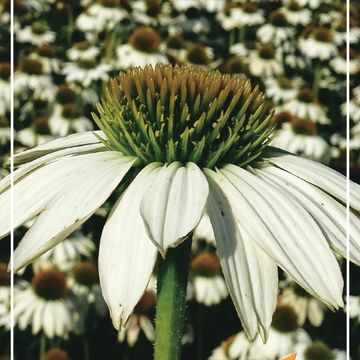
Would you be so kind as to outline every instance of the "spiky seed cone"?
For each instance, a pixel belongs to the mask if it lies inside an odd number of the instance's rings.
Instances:
[[[111,150],[120,151],[125,155],[136,156],[143,165],[153,162],[193,162],[202,167],[213,168],[224,163],[232,163],[243,166],[257,158],[271,139],[272,129],[270,122],[273,113],[266,112],[264,97],[257,87],[253,90],[249,81],[237,76],[232,76],[214,71],[210,72],[196,68],[158,65],[156,67],[132,68],[120,75],[119,81],[112,80],[107,88],[105,96],[97,107],[98,114],[93,114],[94,119],[107,137],[101,141]]]

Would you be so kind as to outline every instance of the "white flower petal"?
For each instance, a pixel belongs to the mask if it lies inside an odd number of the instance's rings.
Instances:
[[[13,180],[15,184],[18,181],[24,176],[28,174],[38,168],[50,162],[64,157],[70,155],[77,155],[87,153],[92,153],[106,149],[104,145],[100,143],[95,144],[85,145],[82,146],[67,148],[50,153],[27,163],[21,166],[13,172]],[[0,181],[0,193],[10,187],[11,181],[11,175],[9,175]]]
[[[341,256],[346,257],[346,208],[324,192],[318,188],[290,173],[274,166],[265,166],[255,171],[266,181],[270,181],[277,184],[295,197],[302,205],[314,218],[322,229],[327,237],[330,244]],[[350,259],[355,263],[360,264],[360,222],[353,213],[350,213]]]
[[[102,152],[83,156],[87,157],[91,156],[91,161],[88,167],[83,169],[76,177],[72,176],[72,181],[48,203],[46,208],[38,217],[26,234],[14,252],[14,266],[16,270],[26,265],[62,240],[71,233],[90,217],[107,199],[131,167],[135,159],[130,157],[119,157],[119,153],[115,152]]]
[[[208,193],[208,185],[205,177],[200,169],[193,163],[188,163],[184,166],[177,162],[174,162],[169,165],[161,167],[157,174],[149,185],[141,203],[140,209],[149,237],[158,248],[162,255],[165,256],[167,248],[175,246],[189,234],[199,223],[206,201]]]
[[[37,158],[56,151],[67,148],[100,143],[99,139],[95,135],[95,134],[103,138],[103,132],[99,130],[97,131],[92,131],[81,133],[72,134],[65,137],[58,138],[37,146],[31,149],[19,153],[14,156],[14,164],[17,165],[33,160]]]
[[[263,154],[270,162],[283,169],[318,187],[345,204],[346,202],[346,179],[343,175],[332,169],[320,163],[311,160],[285,153],[274,148]],[[350,180],[350,207],[360,212],[360,186]]]
[[[228,288],[243,325],[251,340],[255,337],[258,323],[265,341],[268,335],[268,330],[272,320],[272,316],[276,306],[278,285],[277,264],[259,248],[253,242],[245,232],[241,231],[232,210],[231,205],[227,200],[232,195],[223,188],[223,181],[227,181],[219,174],[207,169],[206,173],[210,186],[210,193],[207,208],[214,231],[217,249]]]
[[[145,290],[149,281],[156,260],[157,250],[147,235],[140,212],[140,203],[146,190],[146,184],[154,178],[160,165],[153,163],[144,168],[136,177],[114,207],[106,223],[101,237],[99,255],[99,270],[100,282],[104,298],[109,308],[114,327],[119,330],[126,322]]]
[[[343,281],[338,264],[323,234],[310,214],[297,202],[273,185],[268,184],[258,177],[243,169],[233,165],[227,165],[221,172],[230,181],[231,185],[225,182],[222,186],[227,186],[228,190],[232,192],[231,205],[236,210],[234,213],[242,227],[254,241],[303,287],[314,296],[319,298],[329,306],[335,308],[343,305],[342,296]]]

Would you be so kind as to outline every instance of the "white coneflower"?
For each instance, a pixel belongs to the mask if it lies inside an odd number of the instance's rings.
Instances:
[[[235,74],[240,75],[241,73],[244,77],[246,73],[247,75],[248,73],[248,65],[242,58],[234,56],[234,57],[229,58],[226,62],[222,63],[218,68],[222,73]]]
[[[167,54],[171,57],[178,61],[178,60],[181,56],[185,56],[182,54],[184,53],[187,46],[186,42],[182,34],[178,34],[174,33],[176,34],[171,35],[167,38],[160,44],[159,48],[162,53]]]
[[[295,283],[290,280],[286,282],[285,288],[281,294],[279,298],[279,303],[283,305],[287,305],[292,306],[296,313],[297,313],[299,326],[303,326],[307,318],[312,326],[318,327],[323,323],[324,317],[325,308],[323,304],[317,299],[312,297],[305,291]]]
[[[277,104],[289,101],[292,99],[296,98],[299,88],[302,83],[302,80],[298,78],[292,79],[289,78],[284,75],[276,77],[269,77],[263,80],[266,88],[265,92],[268,97]]]
[[[262,43],[269,43],[273,44],[277,46],[284,45],[287,41],[292,39],[295,34],[295,29],[288,21],[285,14],[279,10],[277,10],[270,13],[268,22],[262,26],[257,30],[257,35]]]
[[[308,6],[311,9],[318,9],[322,3],[326,2],[329,3],[329,1],[315,0],[298,0],[299,5],[302,7]]]
[[[214,56],[213,49],[205,46],[200,43],[198,43],[191,46],[182,54],[183,56],[180,55],[180,61],[184,62],[189,65],[201,66],[206,68],[207,66],[211,66],[211,63],[214,58]]]
[[[132,66],[137,66],[144,67],[147,65],[154,65],[158,63],[162,64],[166,64],[169,62],[166,56],[159,51],[160,43],[160,38],[156,31],[149,27],[138,27],[132,34],[129,39],[127,44],[120,45],[116,48],[117,60],[117,66],[121,69],[126,69]]]
[[[360,296],[349,295],[349,301],[346,306],[347,309],[345,310],[349,313],[349,317],[353,319],[357,319],[358,322],[360,322]]]
[[[24,28],[16,30],[15,35],[17,41],[23,43],[27,43],[38,46],[42,46],[42,45],[54,42],[55,38],[55,32],[49,30],[45,24],[41,22],[35,22],[30,26],[25,26]]]
[[[17,326],[24,331],[27,327],[31,326],[33,335],[38,334],[41,330],[49,338],[58,337],[66,339],[74,327],[74,310],[68,296],[68,290],[65,274],[54,268],[41,271],[35,275],[30,283],[22,280],[17,283],[14,290],[14,316]]]
[[[20,269],[54,246],[83,224],[109,197],[124,179],[127,187],[114,206],[103,230],[100,242],[99,265],[100,281],[104,297],[109,307],[114,326],[119,329],[124,325],[141,297],[153,272],[158,253],[165,258],[159,262],[157,309],[176,305],[167,301],[169,290],[178,304],[178,312],[168,311],[160,326],[183,312],[186,292],[186,277],[183,271],[168,276],[167,268],[172,264],[188,270],[191,242],[188,236],[198,224],[204,211],[208,213],[216,240],[217,251],[229,292],[249,338],[254,338],[258,330],[266,338],[276,304],[278,288],[277,266],[281,267],[307,291],[333,309],[342,306],[343,279],[336,258],[331,249],[342,256],[346,255],[346,182],[344,177],[326,166],[267,146],[273,130],[270,124],[272,113],[266,108],[263,95],[242,78],[194,68],[160,66],[154,67],[134,68],[120,74],[120,81],[111,82],[94,118],[102,130],[73,135],[55,140],[17,155],[14,162],[22,165],[13,173],[14,183],[13,190],[15,207],[14,228],[33,218],[37,218],[14,252],[15,270]],[[350,202],[350,252],[352,261],[360,264],[359,219],[352,213],[360,210],[359,186],[351,182],[352,195]],[[9,233],[10,177],[0,181],[0,237]]]
[[[42,144],[51,140],[55,137],[51,135],[48,122],[48,117],[44,115],[40,115],[36,116],[33,122],[30,127],[24,128],[16,132],[15,136],[15,140],[19,142],[26,147],[33,147]]]
[[[347,359],[346,355],[346,351],[335,349],[333,350],[324,343],[319,341],[315,342],[308,344],[304,344],[297,349],[297,353],[296,360],[345,360]]]
[[[332,22],[335,24],[334,27],[334,42],[338,45],[345,45],[347,40],[347,22],[345,17],[341,17],[337,22]],[[353,24],[353,20],[350,16],[349,42],[352,45],[357,45],[360,39],[360,28],[357,24]]]
[[[194,228],[193,237],[194,242],[201,241],[201,240],[205,241],[210,244],[215,245],[216,243],[214,234],[208,214],[204,213],[199,223],[195,229]]]
[[[252,26],[264,24],[265,20],[263,13],[263,10],[259,9],[255,3],[247,2],[242,5],[234,3],[230,3],[225,6],[223,12],[217,13],[217,19],[225,30],[230,30],[246,26]]]
[[[51,249],[46,252],[34,261],[32,265],[35,272],[39,272],[42,269],[52,267],[56,267],[63,271],[68,271],[72,268],[83,258],[90,259],[96,250],[94,242],[80,231],[76,231],[76,232]]]
[[[6,307],[10,307],[10,273],[8,270],[8,266],[6,263],[0,262],[0,304],[4,304]]]
[[[304,156],[304,157],[327,164],[329,163],[331,155],[331,148],[323,138],[317,134],[316,123],[310,119],[300,118],[294,116],[289,123],[283,123],[281,127],[275,132],[274,138],[270,144],[274,146],[298,155]]]
[[[346,56],[347,56],[346,52],[346,48],[343,48],[339,53],[339,55],[330,61],[330,65],[338,74],[345,75],[348,70],[350,74],[354,75],[359,73],[360,71],[360,57],[356,50],[352,48],[349,49],[349,67],[347,71],[347,63]]]
[[[196,301],[207,306],[215,305],[219,303],[228,296],[227,288],[224,280],[221,274],[221,266],[220,262],[216,256],[210,252],[205,251],[195,255],[190,264],[190,267],[195,296]]]
[[[286,17],[289,23],[293,25],[301,25],[305,26],[309,24],[311,21],[311,16],[312,14],[310,10],[300,5],[298,1],[294,0],[290,0],[284,7],[280,8],[280,10]]]
[[[306,38],[300,38],[299,43],[299,49],[304,55],[310,59],[328,60],[334,57],[338,52],[333,40],[333,36],[331,30],[324,27],[318,27],[309,33]]]
[[[356,123],[360,123],[360,86],[357,86],[357,87],[353,89],[351,98],[349,102],[349,113],[350,119]],[[341,114],[345,117],[347,114],[347,103],[345,102],[340,106],[341,112]]]
[[[172,24],[170,3],[163,2],[156,0],[148,0],[144,1],[140,0],[136,0],[131,2],[132,12],[132,16],[135,21],[140,24],[148,26],[155,26],[158,24],[164,25],[164,26]]]
[[[180,12],[184,12],[187,10],[192,8],[199,9],[201,8],[201,4],[200,0],[171,0],[171,4],[174,8],[175,9]]]
[[[86,60],[84,61],[90,60],[90,61],[94,59],[98,56],[100,52],[99,48],[93,45],[88,41],[84,40],[85,41],[78,42],[74,44],[71,48],[67,50],[67,56],[70,60],[75,62],[81,60]]]
[[[151,316],[155,309],[156,302],[155,293],[151,290],[146,290],[139,301],[135,307],[133,314],[129,318],[125,328],[124,328],[119,332],[118,337],[119,341],[122,342],[126,341],[129,346],[132,347],[135,345],[138,339],[141,330],[149,341],[153,341],[155,336],[155,331],[154,326],[151,320]]]
[[[230,46],[229,53],[238,56],[242,58],[246,58],[247,57],[256,50],[256,44],[251,42],[243,42],[245,43],[239,42],[241,43],[236,43]]]
[[[105,30],[112,30],[116,24],[125,19],[128,18],[129,15],[127,10],[121,6],[120,0],[99,0],[88,7],[85,12],[81,13],[76,20],[76,25],[78,29],[84,32],[94,32],[99,33]]]
[[[61,68],[62,63],[61,60],[56,57],[56,49],[53,45],[49,44],[45,44],[37,48],[36,55],[36,57],[34,53],[33,57],[40,60],[43,66],[44,72],[45,73],[47,74],[52,72],[59,73]]]
[[[314,92],[309,88],[302,88],[298,93],[296,98],[291,100],[287,102],[282,106],[281,106],[280,110],[288,111],[300,118],[308,118],[317,123],[322,124],[329,124],[330,122],[322,105],[320,105],[315,96]]]
[[[258,336],[253,342],[249,341],[244,332],[241,332],[231,337],[218,348],[214,350],[209,360],[275,360],[282,359],[287,355],[291,353],[297,352],[297,349],[302,349],[311,342],[309,335],[302,329],[298,327],[296,314],[291,306],[282,305],[277,307],[275,312],[270,330],[268,342],[265,345]]]
[[[62,71],[65,76],[67,82],[74,82],[80,84],[86,88],[90,87],[94,82],[103,81],[107,81],[109,78],[108,72],[111,70],[111,65],[104,63],[99,63],[93,59],[92,60],[88,59],[89,60],[81,60],[76,63],[69,62],[65,64]]]
[[[53,100],[55,93],[56,88],[52,81],[51,76],[44,74],[43,64],[39,59],[35,59],[28,57],[23,59],[20,63],[19,70],[16,71],[14,75],[14,93],[17,98],[27,98],[28,92],[31,91],[34,97],[40,97],[49,100]]]
[[[250,54],[248,61],[249,61],[249,69],[250,73],[254,76],[263,77],[270,77],[279,75],[284,72],[283,66],[280,59],[279,54],[274,47],[268,44],[262,44],[257,51]]]
[[[4,117],[7,112],[10,112],[10,100],[11,96],[10,87],[10,74],[11,72],[10,63],[6,62],[2,62],[1,64],[0,62],[0,117]]]
[[[91,120],[82,115],[81,109],[78,104],[70,102],[63,105],[55,105],[53,113],[49,117],[49,128],[52,135],[65,136],[75,132],[81,132],[93,130],[93,125]]]

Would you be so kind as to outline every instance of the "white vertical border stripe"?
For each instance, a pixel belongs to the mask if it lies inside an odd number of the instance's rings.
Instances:
[[[346,230],[347,228],[346,237],[346,306],[346,359],[350,360],[350,316],[349,307],[350,285],[350,226],[350,178],[350,148],[349,144],[350,138],[350,121],[349,112],[350,90],[349,56],[350,44],[349,40],[350,24],[350,0],[346,0],[346,66],[347,70],[346,75],[346,145],[346,177],[347,181],[346,186]]]
[[[14,1],[12,0],[10,2],[10,67],[11,71],[10,78],[10,90],[11,94],[10,99],[10,167],[11,181],[10,220],[11,229],[13,229],[14,219],[14,197],[13,190],[14,176],[13,178],[14,162],[13,158],[14,152],[14,83]],[[13,360],[14,358],[14,280],[13,263],[14,241],[14,232],[15,231],[11,230],[10,237],[10,359]]]

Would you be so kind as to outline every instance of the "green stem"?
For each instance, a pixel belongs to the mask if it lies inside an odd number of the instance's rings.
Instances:
[[[181,351],[181,343],[183,332],[185,312],[185,305],[190,258],[192,237],[190,235],[184,242],[175,248],[169,249],[165,258],[160,260],[157,277],[157,300],[155,338],[155,351],[154,360],[176,360],[180,359]]]
[[[315,95],[317,96],[319,92],[320,85],[321,75],[322,70],[320,65],[318,63],[315,67],[314,73],[313,90]]]
[[[41,360],[45,360],[46,344],[46,337],[44,333],[41,335],[40,342],[40,354],[39,359]]]

